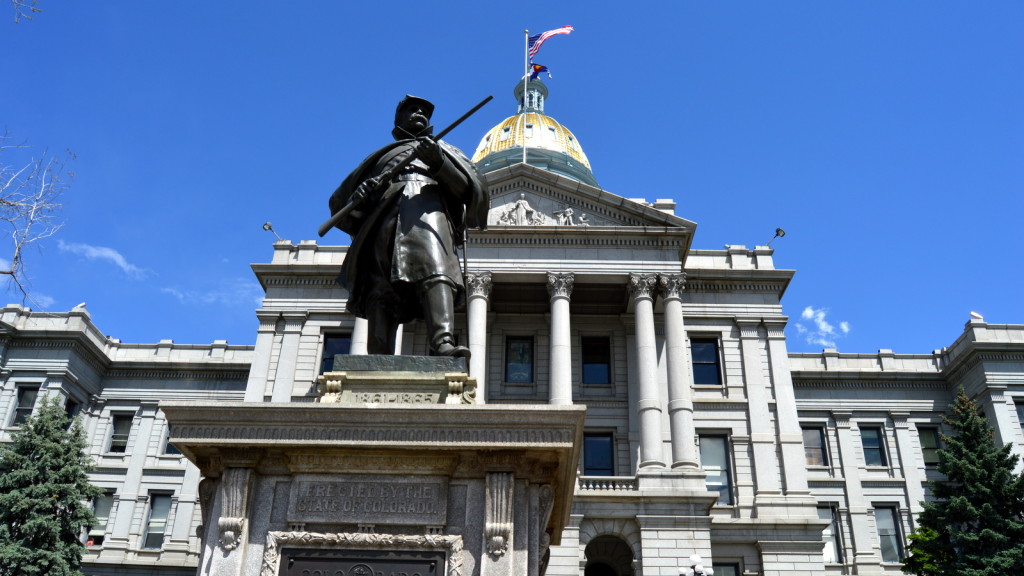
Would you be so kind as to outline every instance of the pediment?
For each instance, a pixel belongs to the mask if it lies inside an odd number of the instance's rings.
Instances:
[[[665,227],[695,229],[695,223],[676,216],[645,202],[636,201],[533,166],[519,164],[485,174],[491,196],[487,222],[488,228],[513,227]]]

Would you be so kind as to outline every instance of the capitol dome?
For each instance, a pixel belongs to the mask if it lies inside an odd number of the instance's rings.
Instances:
[[[541,80],[531,80],[528,85],[524,106],[524,86],[522,82],[517,84],[514,93],[519,103],[519,113],[500,122],[483,137],[472,158],[482,174],[523,162],[523,147],[525,141],[528,164],[568,177],[595,187],[599,187],[583,149],[571,131],[554,119],[544,114],[544,102],[548,95],[548,87]]]

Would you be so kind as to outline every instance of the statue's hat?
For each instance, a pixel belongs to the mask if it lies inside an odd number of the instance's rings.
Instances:
[[[434,110],[434,106],[432,103],[425,99],[410,95],[406,95],[399,103],[396,109],[396,114],[395,121],[398,122],[398,115],[404,107],[410,104],[417,104],[421,106],[426,114],[428,120],[430,119]]]

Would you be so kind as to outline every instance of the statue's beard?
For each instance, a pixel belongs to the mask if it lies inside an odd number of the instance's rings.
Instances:
[[[433,125],[427,124],[424,128],[417,133],[413,133],[402,126],[396,125],[393,131],[393,135],[396,140],[407,139],[414,139],[421,136],[430,136],[433,132]]]

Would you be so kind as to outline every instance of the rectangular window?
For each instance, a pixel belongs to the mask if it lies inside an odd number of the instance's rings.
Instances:
[[[825,440],[825,429],[822,427],[804,427],[802,430],[805,453],[805,461],[807,466],[815,466],[820,467],[829,465],[826,441]]]
[[[114,492],[107,492],[102,495],[95,497],[93,504],[93,509],[96,519],[96,523],[89,529],[86,544],[88,546],[102,546],[105,537],[109,516],[112,508],[114,496]]]
[[[509,383],[534,383],[534,342],[533,337],[506,337],[506,344],[505,381]]]
[[[345,355],[349,354],[351,349],[351,336],[348,334],[326,334],[324,340],[323,352],[320,369],[320,374],[333,371],[334,360],[335,356],[340,354]]]
[[[167,527],[167,521],[171,505],[171,494],[150,494],[150,502],[149,517],[144,537],[143,548],[148,549],[158,549],[162,548],[164,538]]]
[[[171,427],[169,423],[167,423],[165,428],[164,443],[164,455],[181,455],[181,452],[172,444],[169,441],[171,434]]]
[[[34,408],[38,393],[38,388],[21,386],[17,388],[17,403],[11,423],[11,426],[21,426],[32,413]]]
[[[613,433],[584,433],[583,456],[583,476],[614,476],[614,460]]]
[[[690,339],[691,345],[691,355],[694,377],[694,385],[722,385],[719,355],[719,343],[717,338],[703,338],[695,337]]]
[[[825,564],[842,564],[842,558],[841,531],[840,533],[838,510],[834,505],[828,504],[817,506],[818,515],[819,519],[827,520],[831,523],[823,530],[823,540],[825,544],[823,552]]]
[[[729,449],[727,435],[699,435],[699,444],[701,464],[707,474],[706,485],[708,490],[719,494],[718,504],[725,505],[733,505],[731,486]]]
[[[1018,422],[1024,429],[1024,401],[1020,401],[1015,404],[1018,418]]]
[[[923,460],[926,466],[933,467],[937,466],[939,462],[938,453],[940,446],[940,435],[938,427],[924,426],[918,426],[918,432],[922,450]]]
[[[133,414],[114,414],[112,417],[112,430],[108,452],[113,453],[125,453],[127,448],[130,433],[134,416]]]
[[[611,379],[611,347],[609,337],[583,337],[581,341],[582,355],[582,384],[611,384]]]
[[[897,563],[903,560],[903,546],[899,528],[899,517],[897,508],[893,506],[875,506],[875,517],[883,563]]]
[[[738,564],[722,564],[715,562],[712,567],[715,576],[739,576],[741,575]]]
[[[881,427],[860,427],[861,436],[866,465],[878,467],[888,465],[886,454],[884,447],[884,437]]]

